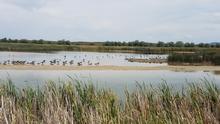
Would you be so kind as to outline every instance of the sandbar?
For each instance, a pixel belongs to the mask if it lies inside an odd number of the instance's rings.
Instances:
[[[126,70],[124,71],[129,70],[164,70],[181,71],[220,71],[220,66],[168,66],[170,65],[166,66],[69,66],[47,65],[0,65],[0,70]]]

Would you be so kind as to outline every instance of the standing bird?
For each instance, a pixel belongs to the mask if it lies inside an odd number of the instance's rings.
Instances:
[[[74,63],[74,60],[72,60],[68,63],[71,65],[75,64]]]
[[[101,63],[98,62],[94,64],[96,65],[97,66]]]
[[[41,65],[45,65],[43,64],[47,61],[45,60],[44,59],[41,63],[40,61]]]

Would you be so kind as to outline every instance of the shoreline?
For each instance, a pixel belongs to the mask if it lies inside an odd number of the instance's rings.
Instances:
[[[155,66],[151,67],[147,66],[59,66],[43,65],[34,65],[36,66],[30,65],[0,65],[0,70],[122,70],[126,71],[133,70],[164,70],[181,71],[220,71],[220,66],[174,66],[170,65],[166,66]]]

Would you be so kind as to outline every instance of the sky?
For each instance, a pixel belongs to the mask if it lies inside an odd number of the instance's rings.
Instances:
[[[57,40],[64,39],[74,41],[105,41],[109,40],[120,41],[128,41],[139,40],[155,42],[160,41],[176,41],[199,42],[220,42],[220,0],[0,0],[0,38],[6,37],[14,39],[34,39]]]

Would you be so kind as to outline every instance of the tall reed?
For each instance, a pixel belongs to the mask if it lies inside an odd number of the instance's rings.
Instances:
[[[115,92],[109,89],[97,89],[93,84],[85,84],[78,80],[71,82],[67,82],[59,85],[49,80],[43,87],[34,88],[26,87],[22,89],[16,88],[14,84],[9,80],[8,82],[4,82],[0,84],[1,107],[0,112],[0,123],[17,124],[26,124],[24,123],[33,124],[67,124],[71,123],[75,124],[130,124],[137,123],[144,124],[142,123],[156,124],[169,123],[186,124],[184,123],[192,124],[201,123],[199,124],[215,123],[219,123],[220,119],[220,89],[213,83],[204,80],[202,84],[196,83],[189,84],[183,91],[175,91],[168,84],[164,83],[155,88],[143,84],[138,84],[136,90],[132,92],[125,90],[125,97],[122,101]]]

